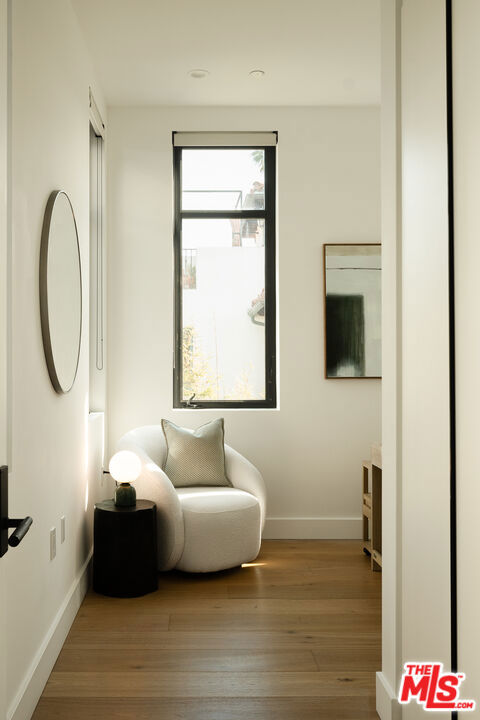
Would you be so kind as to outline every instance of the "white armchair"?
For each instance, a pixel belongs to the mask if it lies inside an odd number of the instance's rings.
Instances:
[[[265,519],[266,493],[263,479],[259,471],[245,458],[229,446],[225,445],[226,474],[233,487],[195,487],[175,488],[162,469],[166,452],[166,444],[162,428],[159,424],[136,428],[124,435],[119,442],[118,450],[131,450],[139,456],[142,462],[142,472],[135,484],[138,497],[153,501],[157,504],[158,570],[165,571],[174,568],[188,572],[210,572],[234,567],[255,559],[259,552]]]

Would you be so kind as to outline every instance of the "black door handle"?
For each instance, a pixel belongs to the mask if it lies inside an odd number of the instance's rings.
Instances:
[[[11,547],[15,547],[19,545],[19,544],[30,528],[33,522],[32,518],[28,516],[23,519],[9,519],[8,524],[10,528],[14,527],[15,529],[8,539],[8,543]]]
[[[8,546],[14,547],[18,546],[30,528],[33,522],[32,518],[28,516],[22,519],[10,519],[8,516],[8,467],[3,465],[0,469],[0,558],[8,551]],[[8,531],[11,528],[15,528],[13,533],[8,537]]]

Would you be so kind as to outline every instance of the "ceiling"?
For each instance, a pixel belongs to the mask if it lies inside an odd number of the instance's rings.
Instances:
[[[380,99],[380,0],[209,0],[72,0],[109,105],[315,105],[378,104]],[[205,79],[192,79],[187,73],[194,68],[208,69],[210,73]],[[260,68],[266,72],[262,78],[250,77],[249,71]]]

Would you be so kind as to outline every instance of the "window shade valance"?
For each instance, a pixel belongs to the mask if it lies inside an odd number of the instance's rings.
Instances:
[[[254,147],[275,146],[277,143],[277,131],[269,132],[173,132],[173,145],[176,147]]]

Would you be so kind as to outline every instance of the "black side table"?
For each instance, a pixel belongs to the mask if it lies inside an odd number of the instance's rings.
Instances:
[[[116,507],[113,500],[106,500],[95,504],[94,516],[93,590],[104,595],[118,597],[135,597],[155,591],[158,586],[156,516],[156,505],[152,502],[138,499],[135,507]]]

